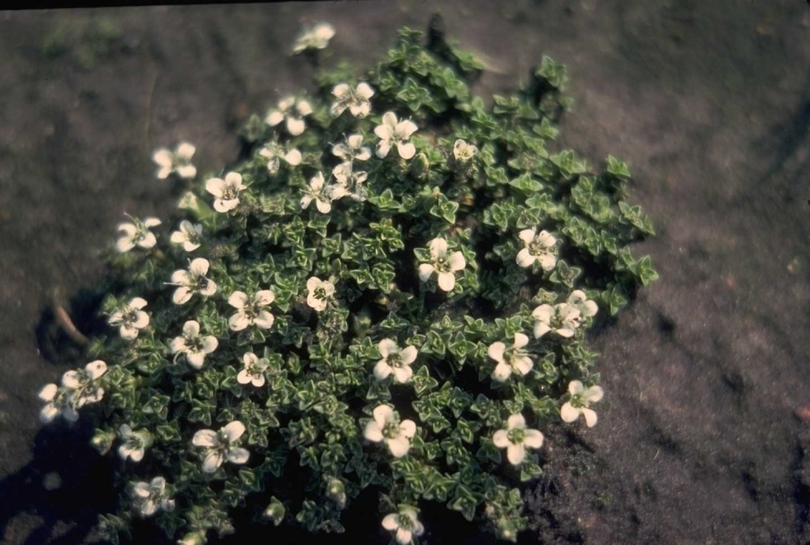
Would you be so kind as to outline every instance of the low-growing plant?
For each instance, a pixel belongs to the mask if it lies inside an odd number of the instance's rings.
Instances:
[[[501,539],[514,541],[526,525],[521,488],[540,474],[545,429],[580,419],[592,427],[598,419],[591,406],[604,395],[583,337],[596,316],[617,314],[637,288],[657,278],[648,257],[636,261],[627,245],[654,232],[648,217],[625,201],[630,172],[624,163],[610,156],[604,169],[595,169],[570,150],[553,151],[559,113],[568,108],[565,68],[546,57],[515,96],[495,96],[491,107],[470,93],[468,84],[485,66],[435,34],[424,46],[422,33],[405,28],[387,57],[363,75],[346,65],[316,70],[316,92],[283,98],[264,118],[253,116],[243,130],[244,154],[232,167],[198,179],[191,143],[155,153],[159,176],[187,186],[171,228],[154,217],[121,223],[119,241],[107,252],[102,313],[110,324],[109,334],[93,337],[86,351],[87,364],[42,389],[42,420],[91,418],[97,425],[93,443],[103,455],[124,459],[114,481],[120,493],[120,511],[101,516],[100,528],[114,541],[137,518],[153,518],[168,536],[190,545],[235,532],[229,513],[238,506],[254,510],[256,521],[274,524],[297,522],[311,531],[342,532],[341,514],[365,488],[379,491],[380,522],[400,545],[421,536],[420,501],[438,501],[472,521],[478,519]],[[335,31],[323,24],[302,37],[295,49],[315,60]]]

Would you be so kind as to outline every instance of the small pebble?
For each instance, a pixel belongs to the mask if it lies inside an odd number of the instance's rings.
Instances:
[[[810,407],[806,406],[802,406],[795,409],[794,413],[798,419],[804,422],[810,422]]]
[[[61,478],[57,472],[49,472],[44,476],[42,484],[45,489],[49,491],[52,491],[60,488],[62,484]]]

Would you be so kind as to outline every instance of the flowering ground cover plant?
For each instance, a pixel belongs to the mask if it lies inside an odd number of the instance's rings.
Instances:
[[[107,334],[93,338],[81,366],[41,389],[42,420],[92,418],[98,428],[92,442],[103,456],[119,456],[120,511],[101,516],[100,528],[114,541],[140,519],[152,519],[179,544],[199,544],[236,531],[231,519],[234,508],[251,509],[258,523],[298,523],[311,531],[342,532],[341,513],[366,489],[379,493],[379,524],[404,545],[431,531],[420,518],[420,502],[437,501],[509,541],[526,527],[521,490],[541,473],[545,428],[598,422],[592,405],[604,397],[583,337],[595,318],[617,314],[637,288],[657,278],[648,257],[636,261],[627,245],[654,232],[647,216],[626,202],[627,165],[609,156],[604,170],[595,169],[569,150],[553,152],[557,117],[567,108],[565,68],[546,57],[515,97],[495,96],[492,108],[470,93],[468,83],[484,68],[476,59],[434,35],[426,47],[421,33],[403,28],[397,45],[383,61],[364,74],[343,66],[316,72],[316,92],[281,98],[265,116],[254,116],[243,131],[245,155],[229,169],[199,176],[190,161],[195,149],[189,144],[154,154],[159,176],[186,187],[177,218],[136,220],[121,225],[123,235],[109,252],[102,311],[110,326]],[[326,25],[300,39],[295,51],[322,50],[335,31]]]

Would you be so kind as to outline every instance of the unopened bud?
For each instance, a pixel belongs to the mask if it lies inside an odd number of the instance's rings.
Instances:
[[[108,453],[112,445],[115,438],[115,433],[101,430],[97,430],[91,440],[91,445],[99,451],[102,456]]]
[[[343,483],[337,479],[333,479],[329,482],[327,494],[329,498],[335,501],[341,508],[345,506],[346,500],[345,488]]]
[[[206,541],[204,535],[199,532],[193,532],[185,535],[182,540],[178,540],[177,545],[203,545]]]
[[[413,175],[419,179],[423,179],[427,176],[430,167],[430,163],[425,153],[421,152],[415,157],[411,163],[411,171]]]
[[[273,497],[270,504],[268,505],[263,514],[264,517],[272,521],[276,526],[280,525],[284,518],[286,513],[286,509],[282,503],[277,498]]]

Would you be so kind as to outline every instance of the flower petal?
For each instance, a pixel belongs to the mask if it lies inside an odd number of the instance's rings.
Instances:
[[[455,274],[451,272],[440,272],[438,275],[438,284],[439,288],[446,292],[450,292],[454,289],[456,281]]]
[[[247,462],[249,458],[250,454],[248,450],[244,448],[239,447],[231,450],[228,454],[228,461],[235,464],[243,464]]]
[[[378,345],[378,350],[380,354],[383,358],[387,358],[390,355],[398,352],[398,347],[396,342],[391,339],[387,338],[381,340]]]
[[[373,411],[373,419],[378,425],[381,429],[389,422],[394,420],[394,416],[393,411],[391,407],[387,405],[381,404],[376,407]]]
[[[274,318],[273,314],[265,310],[260,310],[254,319],[254,323],[259,327],[263,329],[267,329],[271,328],[274,322]]]
[[[196,275],[200,276],[204,276],[207,274],[210,265],[208,260],[204,258],[196,258],[191,261],[189,268],[189,272]]]
[[[530,357],[526,356],[516,358],[513,362],[515,368],[523,377],[527,374],[532,370],[533,366],[533,362]]]
[[[225,186],[225,180],[218,178],[211,178],[206,181],[205,190],[216,197],[220,197],[223,195]]]
[[[368,422],[365,428],[364,433],[364,437],[368,440],[374,442],[379,442],[383,440],[382,429],[378,426],[376,422],[372,420],[373,421]]]
[[[579,417],[580,413],[580,409],[573,407],[570,402],[566,402],[561,408],[561,417],[564,422],[569,423],[576,421]]]
[[[193,320],[188,320],[190,321],[186,321],[183,327],[183,335],[188,339],[192,339],[198,336],[200,331],[200,326],[198,322]]]
[[[356,94],[365,99],[370,99],[374,94],[374,90],[367,83],[363,82],[356,87]]]
[[[222,428],[221,431],[228,439],[231,442],[238,440],[243,434],[245,432],[245,428],[244,424],[237,420],[230,423]]]
[[[205,354],[209,354],[216,350],[218,346],[218,340],[213,336],[205,336],[202,340],[202,347]]]
[[[526,268],[532,265],[537,258],[531,254],[527,248],[522,248],[517,254],[516,258],[516,262],[521,268]]]
[[[498,362],[502,362],[504,359],[504,353],[506,348],[505,343],[501,342],[495,342],[490,345],[487,352],[489,357]]]
[[[534,239],[537,232],[533,229],[523,229],[517,236],[527,245],[533,242]]]
[[[281,112],[277,111],[272,111],[267,117],[265,121],[269,125],[273,127],[280,123],[284,120],[284,116]]]
[[[569,383],[568,392],[573,396],[578,394],[584,391],[584,386],[582,382],[578,380],[574,380]]]
[[[518,465],[522,463],[525,457],[525,449],[523,444],[518,444],[510,443],[507,447],[507,458],[512,465]]]
[[[508,418],[507,423],[507,429],[509,430],[518,429],[522,429],[526,427],[525,418],[520,414],[513,414]]]
[[[588,402],[596,402],[600,401],[603,397],[604,393],[603,389],[599,386],[590,386],[585,392],[585,397]]]
[[[452,272],[454,272],[463,270],[466,266],[466,261],[464,257],[462,252],[457,251],[450,255],[448,263]]]
[[[497,430],[493,435],[492,440],[494,445],[499,448],[506,448],[510,444],[511,444],[508,438],[508,434],[507,430]]]
[[[596,425],[597,421],[597,414],[593,410],[586,407],[579,408],[585,419],[586,423],[588,427],[592,427]]]
[[[387,442],[388,447],[392,455],[396,458],[400,458],[406,455],[410,448],[410,443],[409,439],[404,436],[400,435],[400,436],[392,439],[388,439]]]
[[[433,265],[429,264],[420,264],[419,266],[418,273],[419,277],[422,282],[426,282],[431,276],[435,269]]]
[[[538,430],[532,429],[528,429],[523,433],[525,433],[524,440],[524,445],[528,447],[537,449],[541,447],[544,441],[544,437],[542,433]]]
[[[142,329],[149,325],[150,321],[150,317],[146,312],[142,311],[137,311],[135,315],[136,315],[136,319],[132,324],[133,328]]]
[[[393,368],[384,360],[380,360],[375,365],[373,371],[374,377],[378,380],[384,380],[393,372]]]
[[[228,297],[228,304],[233,307],[237,309],[241,310],[245,309],[249,302],[249,298],[244,292],[240,291],[235,291]]]
[[[400,360],[404,365],[408,365],[412,364],[415,360],[418,354],[418,350],[413,346],[407,346],[401,351],[400,356]]]
[[[499,362],[496,366],[491,376],[492,379],[500,382],[504,382],[506,380],[510,377],[512,371],[511,366],[504,362]]]
[[[411,420],[405,420],[400,423],[399,430],[400,428],[400,434],[409,439],[414,437],[416,430],[416,424]]]
[[[177,174],[182,178],[187,179],[191,179],[196,177],[197,171],[196,167],[193,165],[184,165],[182,166],[178,166],[176,170]]]
[[[192,443],[194,446],[213,447],[217,446],[219,444],[218,437],[215,431],[205,429],[207,430],[200,430],[196,432],[192,439]]]
[[[55,397],[58,391],[58,385],[51,383],[53,384],[48,384],[41,389],[38,395],[39,399],[43,401],[52,401]]]
[[[547,324],[538,320],[534,325],[533,331],[535,338],[540,338],[544,335],[552,328]]]
[[[555,267],[557,260],[556,256],[549,254],[542,254],[539,258],[542,269],[546,271],[552,270]]]
[[[64,373],[62,379],[62,385],[67,388],[71,388],[73,389],[78,388],[81,384],[78,378],[78,374],[75,370],[71,370]]]
[[[377,157],[382,159],[386,157],[390,150],[390,141],[386,140],[381,140],[376,147],[376,153]]]
[[[398,519],[398,515],[393,513],[387,515],[383,518],[382,523],[383,528],[389,531],[393,531],[397,530],[399,526]]]
[[[249,383],[253,380],[247,369],[242,369],[237,375],[237,383],[244,385]]]
[[[288,116],[286,124],[288,132],[292,135],[295,136],[299,135],[303,133],[305,129],[305,122],[301,119],[289,117]]]
[[[206,456],[204,460],[202,468],[203,472],[210,473],[214,473],[221,465],[223,461],[223,456],[221,452],[217,450],[211,450]]]
[[[408,364],[402,367],[398,367],[394,369],[394,375],[400,384],[405,384],[410,380],[413,375],[413,370]]]
[[[397,149],[399,154],[402,159],[411,159],[415,155],[416,149],[413,143],[403,143],[401,142],[397,144]]]
[[[192,367],[196,369],[200,369],[204,364],[205,353],[201,351],[202,352],[196,352],[186,351],[186,357],[188,362]]]

